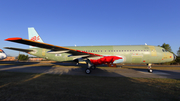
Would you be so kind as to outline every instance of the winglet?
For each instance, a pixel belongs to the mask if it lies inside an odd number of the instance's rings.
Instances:
[[[14,38],[8,38],[4,40],[7,41],[13,41],[18,40],[22,40],[22,38],[16,37]]]

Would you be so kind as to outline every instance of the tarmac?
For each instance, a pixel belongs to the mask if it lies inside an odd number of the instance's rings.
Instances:
[[[180,79],[180,70],[153,70],[153,71],[153,73],[149,73],[147,70],[147,68],[141,69],[136,69],[120,68],[115,68],[104,66],[105,67],[101,66],[99,69],[98,67],[94,70],[92,70],[91,74],[87,74],[85,73],[86,65],[84,64],[77,65],[68,63],[59,63],[54,65],[50,63],[31,63],[33,64],[23,65],[0,65],[0,71],[20,72],[31,73],[40,73],[51,74],[68,75],[74,75],[91,76],[95,76],[112,77],[129,77],[146,78],[165,78],[176,79]],[[153,69],[153,66],[152,68]]]

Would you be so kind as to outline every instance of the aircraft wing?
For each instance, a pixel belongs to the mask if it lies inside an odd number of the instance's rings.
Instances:
[[[71,57],[81,57],[85,58],[92,57],[103,57],[102,55],[91,53],[79,50],[69,48],[58,46],[45,43],[41,42],[34,41],[26,39],[24,39],[16,37],[17,38],[11,38],[5,39],[5,41],[9,41],[23,44],[34,46],[42,48],[49,49],[52,51],[50,52],[55,52],[60,51],[64,53],[68,53],[71,54]],[[15,49],[13,50],[18,50],[16,49]]]
[[[28,53],[28,52],[32,52],[34,50],[27,49],[23,49],[10,47],[4,47],[5,49],[9,49],[13,50],[20,51]]]

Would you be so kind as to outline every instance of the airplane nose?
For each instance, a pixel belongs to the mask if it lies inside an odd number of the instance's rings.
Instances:
[[[176,56],[177,55],[173,54],[173,58],[174,56],[173,60],[176,60]]]
[[[4,59],[8,56],[6,54],[3,54],[2,59]]]

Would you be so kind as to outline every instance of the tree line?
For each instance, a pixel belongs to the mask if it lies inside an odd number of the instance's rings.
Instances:
[[[21,61],[26,61],[30,58],[29,57],[28,55],[20,54],[19,53],[18,60]]]

